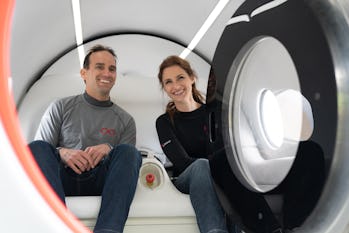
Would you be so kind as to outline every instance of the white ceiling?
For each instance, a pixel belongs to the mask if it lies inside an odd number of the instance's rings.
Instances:
[[[218,0],[150,0],[146,1],[134,0],[84,0],[80,2],[83,38],[86,42],[109,35],[127,34],[131,33],[152,35],[168,39],[187,47],[218,2]],[[13,16],[11,40],[11,74],[13,79],[14,99],[19,104],[28,87],[57,59],[76,47],[75,31],[74,26],[72,5],[70,0],[30,0],[17,0]],[[194,50],[199,55],[209,62],[213,57],[216,46],[227,22],[244,0],[235,0],[228,3]],[[142,64],[131,64],[134,68],[132,72],[142,75],[146,66]],[[133,44],[129,44],[130,50]]]

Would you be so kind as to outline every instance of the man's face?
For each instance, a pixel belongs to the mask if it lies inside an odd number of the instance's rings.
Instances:
[[[107,51],[98,51],[100,52],[95,52],[90,55],[90,64],[88,69],[81,69],[81,75],[84,80],[86,84],[86,92],[91,96],[99,100],[109,100],[109,94],[111,89],[114,85],[116,80],[116,63],[115,59],[112,54]]]

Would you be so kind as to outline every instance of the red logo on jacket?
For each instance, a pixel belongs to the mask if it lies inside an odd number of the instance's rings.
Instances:
[[[99,132],[103,135],[115,136],[116,134],[116,133],[115,129],[103,128],[101,128]]]

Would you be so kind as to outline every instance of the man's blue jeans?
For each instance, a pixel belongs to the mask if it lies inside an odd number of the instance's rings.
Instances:
[[[212,179],[210,169],[209,163],[207,159],[197,159],[188,167],[182,172],[174,183],[178,190],[182,192],[190,195],[191,202],[195,211],[198,224],[201,233],[226,233],[228,232],[226,223],[225,218],[225,214],[221,206],[214,188]]]
[[[33,141],[29,146],[37,162],[46,178],[63,202],[65,203],[65,196],[87,196],[102,195],[102,200],[100,210],[94,231],[95,233],[110,232],[122,233],[123,229],[128,216],[130,206],[133,199],[138,179],[139,171],[142,161],[141,155],[135,147],[125,144],[117,145],[101,163],[95,168],[80,175],[76,174],[72,169],[65,167],[61,160],[57,150],[53,146],[46,142],[42,141]]]

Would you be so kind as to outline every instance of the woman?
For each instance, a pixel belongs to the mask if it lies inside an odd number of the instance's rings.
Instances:
[[[215,232],[219,233],[228,232],[224,212],[217,197],[211,175],[209,162],[207,158],[208,154],[208,116],[204,103],[204,99],[195,86],[196,76],[188,62],[176,56],[170,56],[160,65],[160,69],[158,77],[163,89],[172,100],[167,106],[166,113],[157,118],[156,126],[160,142],[163,150],[174,166],[174,176],[178,176],[174,181],[174,185],[183,193],[189,194],[196,215],[199,228],[201,233]],[[231,232],[236,232],[235,229]]]
[[[196,76],[189,63],[177,56],[170,56],[164,60],[160,66],[158,77],[163,89],[171,99],[166,108],[166,113],[157,118],[156,126],[160,142],[163,150],[174,166],[174,175],[179,177],[174,181],[175,186],[182,192],[189,194],[197,217],[198,224],[201,232],[227,232],[224,221],[224,214],[221,206],[217,198],[213,184],[213,179],[226,195],[232,208],[241,218],[243,226],[239,226],[248,232],[263,233],[284,232],[262,195],[248,190],[237,180],[230,168],[224,150],[216,151],[212,148],[217,148],[217,144],[222,146],[222,139],[212,126],[212,108],[204,103],[204,99],[195,86]],[[285,202],[283,208],[283,221],[286,228],[291,229],[301,225],[314,207],[321,192],[324,181],[324,165],[323,154],[320,147],[312,141],[307,141],[299,144],[296,160],[288,175],[279,187],[274,192],[284,194]],[[298,184],[301,177],[305,181],[303,185]],[[312,169],[307,169],[303,167],[311,165]],[[219,231],[211,231],[216,228]],[[236,218],[232,218],[236,223]]]

